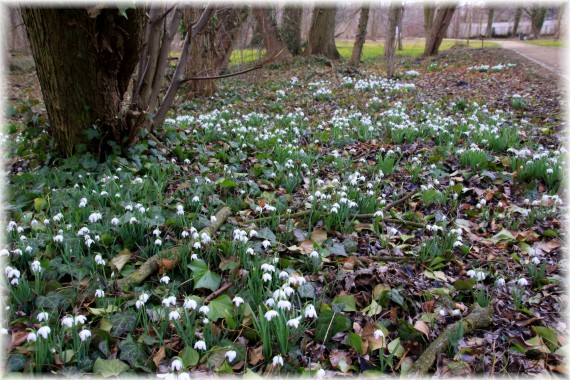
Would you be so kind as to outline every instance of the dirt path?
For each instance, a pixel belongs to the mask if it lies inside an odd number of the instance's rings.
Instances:
[[[557,74],[568,81],[570,77],[565,66],[565,59],[567,56],[570,49],[566,48],[537,46],[517,41],[509,40],[493,40],[493,42],[500,44],[502,48],[512,50],[524,57]]]

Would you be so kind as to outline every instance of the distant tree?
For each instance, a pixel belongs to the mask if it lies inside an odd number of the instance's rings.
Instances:
[[[523,8],[521,6],[517,6],[514,17],[513,36],[517,36],[520,22],[522,16],[522,12]]]
[[[430,29],[426,29],[426,41],[424,53],[424,56],[429,56],[437,54],[442,41],[446,33],[454,13],[457,7],[457,4],[451,3],[446,3],[448,4],[437,6],[439,7],[433,9],[429,12],[432,17],[432,21],[423,19],[428,22],[423,25],[430,25]],[[431,7],[431,5],[426,5],[426,7]]]
[[[323,55],[332,59],[339,59],[340,55],[336,47],[335,40],[335,21],[336,7],[315,7],[309,32],[307,45],[303,54],[307,56],[314,55]]]
[[[132,144],[141,128],[151,130],[153,125],[161,125],[183,79],[191,38],[203,29],[211,13],[210,7],[205,10],[197,23],[185,35],[180,59],[164,96],[160,96],[168,60],[168,54],[173,37],[177,32],[182,13],[176,4],[148,9],[141,7],[126,9],[93,7],[89,8],[46,8],[27,6],[21,8],[50,124],[49,132],[55,139],[59,152],[63,155],[71,155],[79,144],[84,144],[88,150],[96,154],[109,148],[109,143],[123,147]],[[138,72],[129,104],[122,103],[138,63]]]
[[[189,52],[189,63],[186,67],[185,73],[186,77],[218,76],[227,66],[241,28],[248,15],[248,7],[244,6],[233,7],[219,6],[214,9],[212,16],[203,32],[195,36]],[[217,89],[216,80],[198,80],[188,82],[184,87],[189,96],[208,97],[215,93]],[[197,8],[186,8],[184,12],[184,28],[190,28],[200,16],[202,11]]]
[[[272,9],[268,8],[254,7],[253,10],[256,20],[262,33],[264,44],[266,52],[266,56],[271,57],[278,55],[274,62],[286,62],[291,60],[292,56],[286,44],[282,40],[278,32],[278,30],[273,13]]]
[[[352,52],[351,58],[349,63],[353,66],[358,66],[360,62],[362,53],[363,46],[365,42],[369,17],[370,5],[363,5],[361,8],[359,21],[357,33],[354,46]]]
[[[397,34],[397,49],[401,51],[402,49],[403,51],[403,29],[404,31],[403,24],[404,15],[405,9],[403,5],[402,8],[400,12],[399,13],[398,23]]]
[[[493,7],[489,7],[488,11],[487,22],[486,32],[485,36],[488,38],[491,38],[493,30],[492,31],[494,15],[495,10]]]
[[[539,4],[534,4],[530,9],[526,8],[525,11],[529,16],[531,21],[531,32],[534,39],[538,39],[540,37],[540,33],[546,16],[547,7],[538,5]]]
[[[387,71],[387,77],[394,77],[395,65],[395,58],[396,42],[397,38],[396,31],[403,9],[402,4],[395,1],[390,3],[389,14],[389,21],[388,30],[386,34],[384,48],[384,53],[386,61]]]
[[[562,24],[562,20],[565,10],[565,3],[562,3],[559,7],[557,11],[557,15],[556,28],[554,36],[554,39],[559,40],[561,35]]]
[[[279,31],[281,37],[287,46],[292,55],[297,55],[301,54],[301,33],[303,9],[302,7],[291,5],[286,5],[283,11],[283,18],[282,25]]]

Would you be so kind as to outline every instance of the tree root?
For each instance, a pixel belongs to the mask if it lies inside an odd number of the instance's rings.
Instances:
[[[180,260],[180,247],[173,247],[152,256],[138,269],[130,275],[119,280],[118,283],[119,288],[124,291],[126,289],[139,284],[159,269],[159,263],[164,257],[174,261],[173,266],[177,265]],[[224,207],[216,213],[216,221],[211,226],[203,228],[198,234],[206,233],[212,237],[220,227],[224,223],[231,213],[231,209],[228,207]],[[186,245],[192,246],[195,241],[191,240]]]
[[[476,329],[480,329],[485,328],[492,324],[492,317],[494,310],[492,305],[483,308],[476,304],[472,311],[466,318],[451,325],[446,328],[426,349],[414,363],[407,375],[417,377],[426,375],[436,359],[437,354],[446,348],[449,342],[449,337],[455,335],[460,323],[463,324],[463,334],[467,334]]]

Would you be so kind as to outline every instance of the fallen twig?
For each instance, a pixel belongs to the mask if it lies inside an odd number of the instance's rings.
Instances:
[[[148,277],[159,269],[159,263],[164,257],[174,261],[173,266],[178,264],[180,257],[180,247],[173,247],[152,256],[138,269],[130,275],[119,280],[118,285],[122,291],[134,285],[138,285]],[[219,228],[231,214],[231,209],[228,207],[223,207],[216,215],[216,221],[211,226],[203,228],[199,234],[206,233],[212,237]],[[192,240],[186,244],[192,246],[193,242]]]
[[[387,211],[396,206],[403,203],[404,202],[413,196],[418,192],[418,189],[415,189],[400,199],[390,203],[386,205],[382,208],[383,211]]]
[[[205,298],[203,302],[206,303],[210,301],[228,289],[233,285],[235,285],[233,283],[229,282]]]
[[[447,327],[425,350],[414,363],[407,375],[412,376],[422,376],[428,373],[434,362],[437,356],[449,343],[449,337],[455,335],[460,324],[463,324],[463,334],[465,335],[476,329],[485,328],[492,324],[493,309],[492,305],[482,308],[477,303],[474,308],[466,318],[455,323]]]

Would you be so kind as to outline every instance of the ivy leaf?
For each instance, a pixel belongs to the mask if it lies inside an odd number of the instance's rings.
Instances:
[[[11,355],[8,360],[7,365],[6,371],[10,373],[23,371],[22,370],[24,369],[28,359],[27,356],[20,354],[14,354],[16,355]]]
[[[196,350],[189,346],[186,346],[178,355],[182,361],[185,368],[189,367],[194,366],[198,363],[200,357],[199,353]]]
[[[349,318],[342,314],[338,313],[334,313],[328,310],[321,313],[316,322],[316,329],[315,331],[317,340],[324,343],[325,339],[328,340],[337,333],[347,331],[351,328],[352,324]]]
[[[260,239],[265,239],[271,242],[275,242],[277,240],[276,235],[267,227],[265,227],[257,231],[257,237]]]
[[[38,296],[36,299],[36,307],[39,309],[56,309],[64,304],[66,301],[65,297],[62,294],[54,292],[50,292],[45,296]]]
[[[355,299],[353,295],[337,295],[333,300],[332,304],[338,304],[343,305],[343,309],[341,310],[348,312],[352,312],[356,311]]]
[[[146,372],[151,372],[151,369],[146,366],[149,364],[149,357],[146,352],[145,346],[141,344],[134,341],[131,335],[127,335],[129,336],[124,340],[119,343],[120,353],[120,359],[127,362],[132,366],[130,367],[139,368]]]
[[[203,260],[199,259],[193,261],[187,267],[192,270],[194,277],[194,288],[204,288],[212,290],[210,291],[215,291],[218,289],[221,282],[221,276],[209,270],[207,263]]]
[[[355,333],[350,333],[348,336],[348,342],[349,346],[353,348],[356,352],[360,354],[364,354],[363,349],[363,342],[362,337]]]
[[[207,315],[212,322],[216,322],[218,319],[232,317],[234,310],[234,306],[231,300],[228,295],[225,294],[218,297],[211,301],[208,305],[209,311]]]
[[[112,337],[119,337],[124,334],[133,330],[136,326],[137,314],[134,310],[130,310],[120,313],[114,314],[110,316],[110,321],[112,326],[111,333]]]
[[[107,360],[99,358],[95,361],[93,368],[94,375],[99,374],[104,377],[115,377],[126,371],[130,369],[129,365],[117,359],[111,360]]]

